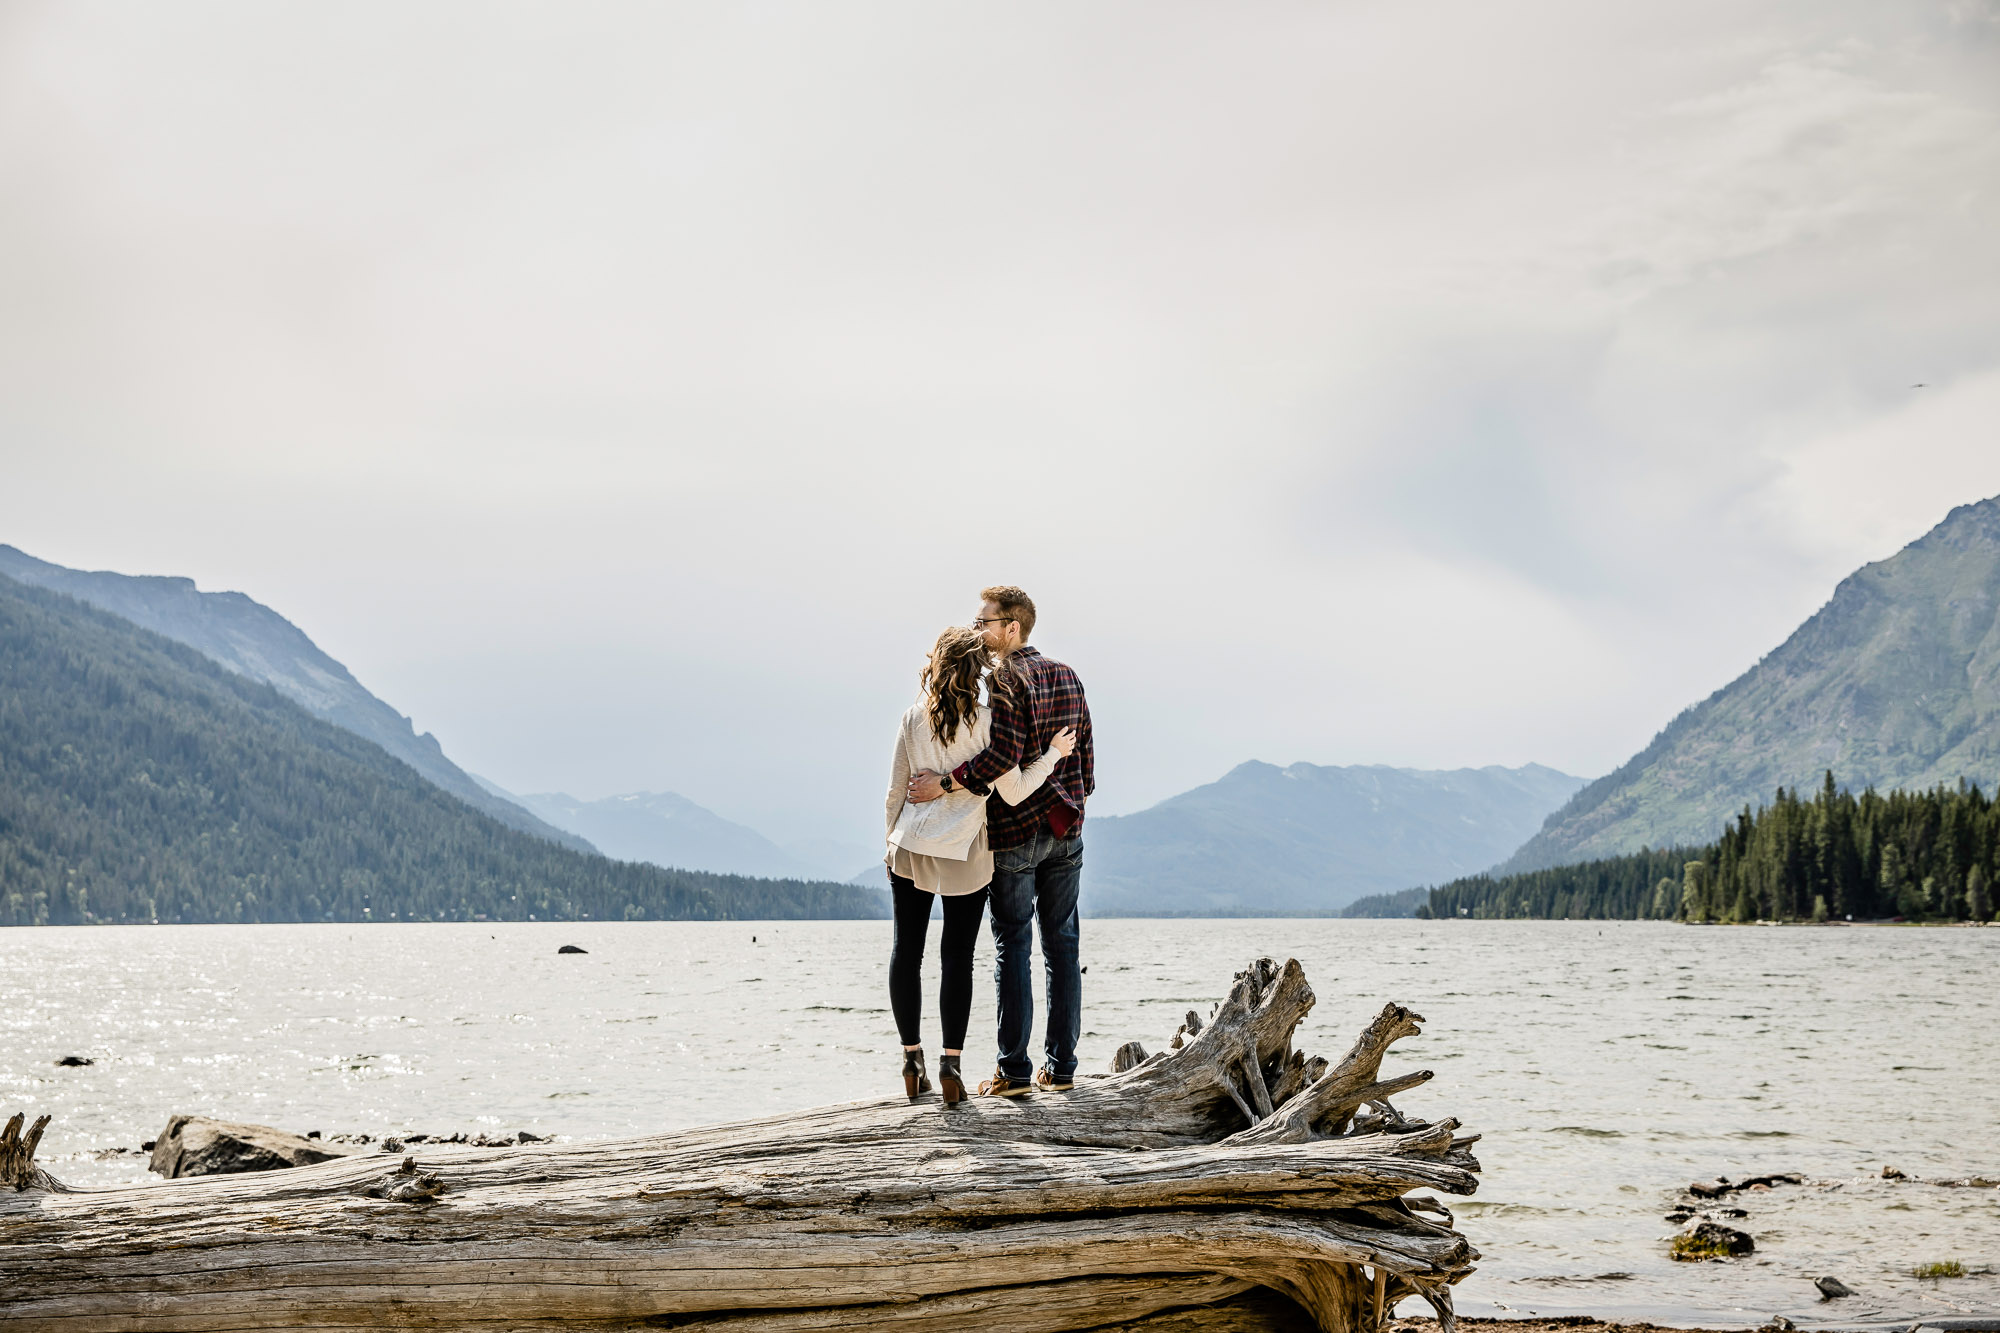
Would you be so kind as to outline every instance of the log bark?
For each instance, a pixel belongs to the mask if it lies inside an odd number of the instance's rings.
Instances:
[[[1079,1079],[1073,1092],[942,1105],[935,1097],[864,1102],[638,1140],[375,1155],[253,1175],[198,1178],[130,1189],[66,1192],[36,1167],[16,1116],[0,1151],[0,1331],[336,1329],[694,1329],[748,1333],[864,1328],[943,1333],[987,1316],[1013,1331],[1124,1329],[1179,1333],[1316,1328],[1326,1333],[1373,1333],[1403,1296],[1423,1296],[1452,1333],[1451,1290],[1478,1258],[1441,1204],[1409,1192],[1473,1193],[1478,1166],[1455,1122],[1408,1120],[1387,1099],[1430,1075],[1380,1076],[1383,1053],[1422,1020],[1390,1004],[1336,1064],[1291,1050],[1292,1033],[1315,999],[1300,966],[1263,959],[1241,974],[1207,1022],[1191,1013],[1170,1046],[1113,1075]]]

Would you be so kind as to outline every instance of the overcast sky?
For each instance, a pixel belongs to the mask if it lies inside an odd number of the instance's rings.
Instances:
[[[982,583],[1022,583],[1042,608],[1037,642],[1081,671],[1099,729],[1099,813],[1135,810],[1251,759],[1437,767],[1535,762],[1596,776],[1783,639],[1858,564],[1889,555],[1959,504],[2000,490],[2000,5],[1938,2],[1183,4],[65,4],[0,3],[0,540],[69,566],[184,575],[276,607],[467,766],[516,791],[673,790],[780,838],[877,839],[892,729],[935,630],[971,615]]]

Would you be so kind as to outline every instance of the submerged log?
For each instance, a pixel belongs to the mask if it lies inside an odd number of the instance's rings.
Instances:
[[[1382,1054],[1422,1020],[1390,1004],[1336,1064],[1291,1050],[1292,1033],[1315,999],[1298,964],[1264,960],[1243,972],[1206,1024],[1192,1013],[1170,1046],[1111,1076],[1079,1079],[1074,1091],[943,1105],[934,1098],[856,1103],[645,1139],[350,1158],[268,1174],[202,1178],[128,1189],[63,1192],[19,1150],[17,1116],[0,1148],[0,1330],[401,1329],[694,1329],[741,1333],[869,1328],[942,1333],[984,1319],[1019,1333],[1111,1328],[1173,1333],[1293,1329],[1372,1333],[1404,1296],[1422,1296],[1452,1331],[1451,1290],[1478,1257],[1436,1200],[1406,1197],[1413,1189],[1472,1194],[1479,1168],[1455,1122],[1406,1120],[1387,1099],[1430,1075],[1380,1076]]]

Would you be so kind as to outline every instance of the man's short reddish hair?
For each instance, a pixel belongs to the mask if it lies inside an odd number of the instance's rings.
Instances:
[[[1009,585],[1000,585],[984,588],[981,592],[982,601],[993,602],[998,608],[1001,618],[1014,621],[1019,624],[1023,643],[1027,641],[1035,625],[1036,611],[1034,603],[1025,591],[1018,587]]]

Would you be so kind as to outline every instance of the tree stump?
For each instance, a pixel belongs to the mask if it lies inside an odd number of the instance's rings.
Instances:
[[[33,1163],[33,1159],[43,1134],[51,1119],[48,1115],[39,1116],[24,1136],[21,1131],[26,1116],[16,1112],[0,1130],[0,1192],[11,1191],[18,1193],[33,1190],[48,1193],[68,1193],[69,1189]]]
[[[1410,1190],[1472,1194],[1479,1168],[1455,1122],[1406,1120],[1387,1099],[1431,1075],[1380,1076],[1387,1046],[1418,1031],[1419,1016],[1389,1004],[1335,1064],[1291,1050],[1292,1033],[1315,999],[1299,964],[1261,960],[1242,973],[1206,1024],[1191,1013],[1169,1046],[1117,1074],[1079,1079],[1073,1092],[942,1105],[935,1097],[864,1102],[644,1139],[351,1158],[254,1175],[206,1177],[127,1189],[66,1192],[36,1167],[15,1117],[0,1147],[0,1330],[372,1329],[801,1332],[860,1328],[939,1333],[988,1319],[1016,1333],[1095,1329],[1182,1333],[1293,1329],[1373,1333],[1401,1298],[1421,1295],[1453,1330],[1451,1290],[1478,1258],[1443,1206]]]

